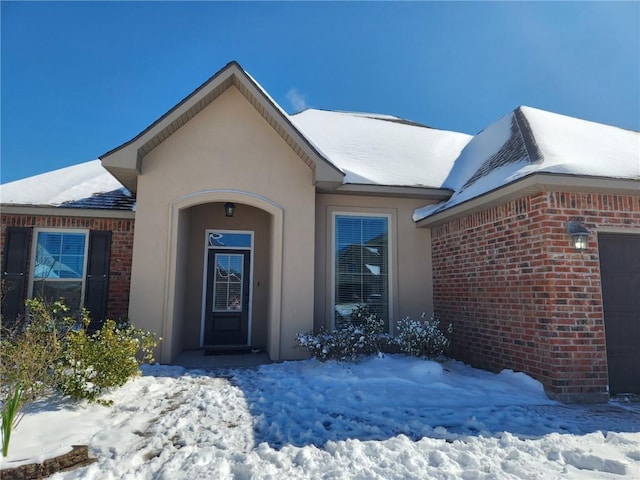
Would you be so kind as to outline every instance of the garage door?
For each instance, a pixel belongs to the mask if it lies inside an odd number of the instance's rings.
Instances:
[[[598,234],[607,352],[610,394],[633,393],[640,394],[640,235],[622,234]]]

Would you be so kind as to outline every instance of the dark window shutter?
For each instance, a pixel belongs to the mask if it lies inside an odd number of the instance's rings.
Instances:
[[[2,316],[4,320],[12,321],[24,313],[24,304],[26,296],[26,287],[29,276],[27,269],[32,229],[27,227],[7,227],[6,232],[2,274],[2,278],[5,282],[5,287],[4,297],[2,305]]]
[[[91,231],[89,235],[89,244],[87,264],[87,273],[85,287],[85,291],[84,306],[89,312],[91,320],[90,328],[91,330],[99,328],[106,319],[109,272],[109,265],[112,231]]]

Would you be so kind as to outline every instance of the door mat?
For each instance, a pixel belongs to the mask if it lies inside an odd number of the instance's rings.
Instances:
[[[245,355],[249,354],[253,352],[251,348],[238,348],[236,349],[225,349],[205,350],[204,355],[207,356],[212,356],[233,355]]]

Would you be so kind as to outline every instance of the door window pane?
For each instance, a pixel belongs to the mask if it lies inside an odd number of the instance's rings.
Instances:
[[[335,314],[335,326],[339,328],[353,321],[351,314],[359,307],[363,307],[382,318],[388,328],[389,307],[388,288],[388,219],[384,217],[337,215],[335,219]]]
[[[214,279],[213,294],[214,299],[213,306],[213,311],[242,311],[244,290],[242,288],[244,267],[244,254],[222,254],[216,253],[215,257],[216,271]]]

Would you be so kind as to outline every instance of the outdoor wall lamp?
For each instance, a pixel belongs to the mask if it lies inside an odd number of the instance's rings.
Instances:
[[[588,245],[589,230],[584,226],[580,220],[569,220],[566,225],[567,227],[567,233],[570,235],[573,247],[578,251],[582,251],[586,249]]]
[[[224,204],[225,217],[233,217],[234,215],[235,207],[236,207],[234,203],[230,202],[228,202]]]

